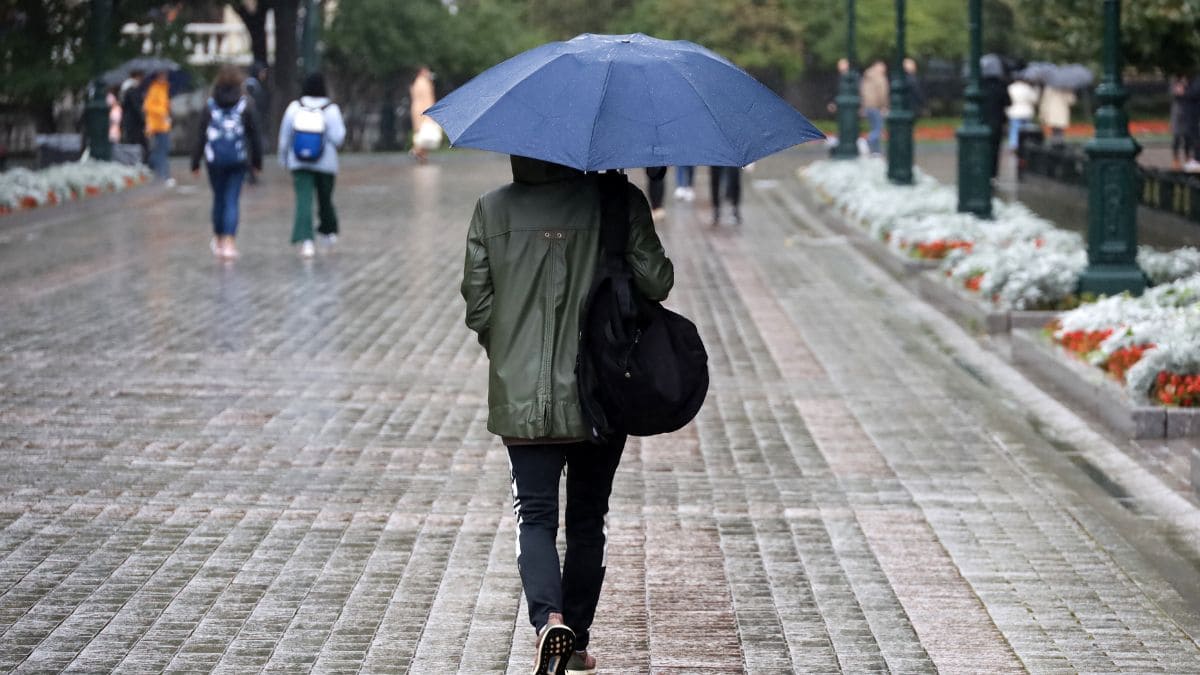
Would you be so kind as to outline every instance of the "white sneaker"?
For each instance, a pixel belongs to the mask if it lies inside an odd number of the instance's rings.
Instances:
[[[218,244],[217,239],[218,238],[214,237],[210,239],[210,250],[213,255],[217,257],[222,257],[223,252],[222,248]]]
[[[315,254],[315,248],[313,240],[305,240],[300,244],[299,255],[304,258],[312,258]]]
[[[689,202],[694,201],[695,197],[695,190],[691,187],[685,188],[684,201]]]
[[[675,188],[673,193],[673,197],[678,200],[683,200],[686,193],[687,188],[683,186],[679,186]]]
[[[1183,166],[1183,171],[1190,173],[1200,173],[1200,161],[1193,159],[1187,161]]]
[[[870,148],[868,143],[865,138],[859,137],[856,143],[856,147],[860,156],[866,156],[870,154]]]
[[[320,234],[318,241],[325,249],[330,249],[336,244],[338,239],[337,234]]]
[[[173,178],[166,179],[165,183],[166,187],[170,188],[174,188],[177,184],[177,180]]]

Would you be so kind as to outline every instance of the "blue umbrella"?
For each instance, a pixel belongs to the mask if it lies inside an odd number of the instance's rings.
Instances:
[[[801,114],[759,82],[721,56],[692,42],[660,40],[640,34],[618,36],[585,34],[565,42],[548,43],[514,57],[487,70],[426,111],[445,131],[453,144],[540,159],[590,171],[620,168],[675,165],[741,166],[794,145],[825,137]]]

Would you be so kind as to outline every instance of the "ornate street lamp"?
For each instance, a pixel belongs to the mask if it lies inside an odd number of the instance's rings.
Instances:
[[[306,75],[316,72],[320,70],[320,56],[318,45],[323,24],[322,17],[322,6],[320,0],[304,0],[304,22],[301,36],[303,72]]]
[[[991,153],[990,130],[982,121],[982,94],[980,69],[982,17],[981,0],[969,0],[969,79],[965,92],[966,101],[964,109],[963,123],[957,133],[958,143],[958,211],[972,213],[982,218],[992,218]]]
[[[112,156],[112,146],[108,136],[108,120],[109,112],[106,97],[106,90],[101,80],[107,60],[107,56],[112,0],[92,0],[91,5],[90,37],[92,56],[92,72],[93,78],[85,108],[84,119],[89,151],[92,158],[102,160],[110,160]]]
[[[887,118],[889,137],[887,148],[888,154],[888,178],[893,184],[908,185],[913,184],[913,134],[914,114],[910,107],[909,87],[904,67],[905,51],[905,0],[896,0],[896,59],[892,72],[890,91],[890,111]]]
[[[1129,95],[1122,83],[1120,43],[1120,0],[1104,0],[1105,17],[1103,54],[1104,76],[1096,91],[1101,106],[1097,112],[1095,137],[1084,147],[1088,157],[1088,266],[1080,278],[1080,292],[1110,295],[1128,291],[1139,295],[1145,288],[1145,275],[1136,263],[1137,243],[1136,157],[1141,148],[1129,134],[1127,116],[1123,107]]]
[[[846,59],[848,67],[841,75],[839,89],[836,100],[838,119],[838,143],[831,156],[838,159],[853,159],[858,157],[857,142],[859,135],[859,110],[861,103],[859,95],[859,77],[856,70],[855,29],[856,18],[855,7],[855,0],[846,0],[847,14],[847,38]]]

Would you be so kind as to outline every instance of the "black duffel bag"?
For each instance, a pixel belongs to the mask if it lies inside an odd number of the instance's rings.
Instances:
[[[626,175],[610,171],[600,176],[601,221],[600,256],[580,322],[580,341],[576,372],[583,416],[591,426],[594,441],[616,434],[647,436],[676,431],[694,418],[705,398],[709,382],[706,351],[693,322],[644,297],[637,289],[625,255],[629,234],[629,190]]]

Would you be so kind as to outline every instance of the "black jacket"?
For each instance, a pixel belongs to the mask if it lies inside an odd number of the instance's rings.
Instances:
[[[256,116],[252,110],[253,102],[247,100],[247,105],[243,110],[242,117],[248,150],[249,164],[258,171],[262,169],[262,149],[261,138],[256,127]],[[204,111],[199,117],[191,155],[191,167],[193,171],[199,168],[207,141],[207,131],[210,120],[210,113],[206,105]],[[219,108],[226,109],[233,108],[243,96],[240,88],[228,87],[216,87],[212,97]]]

